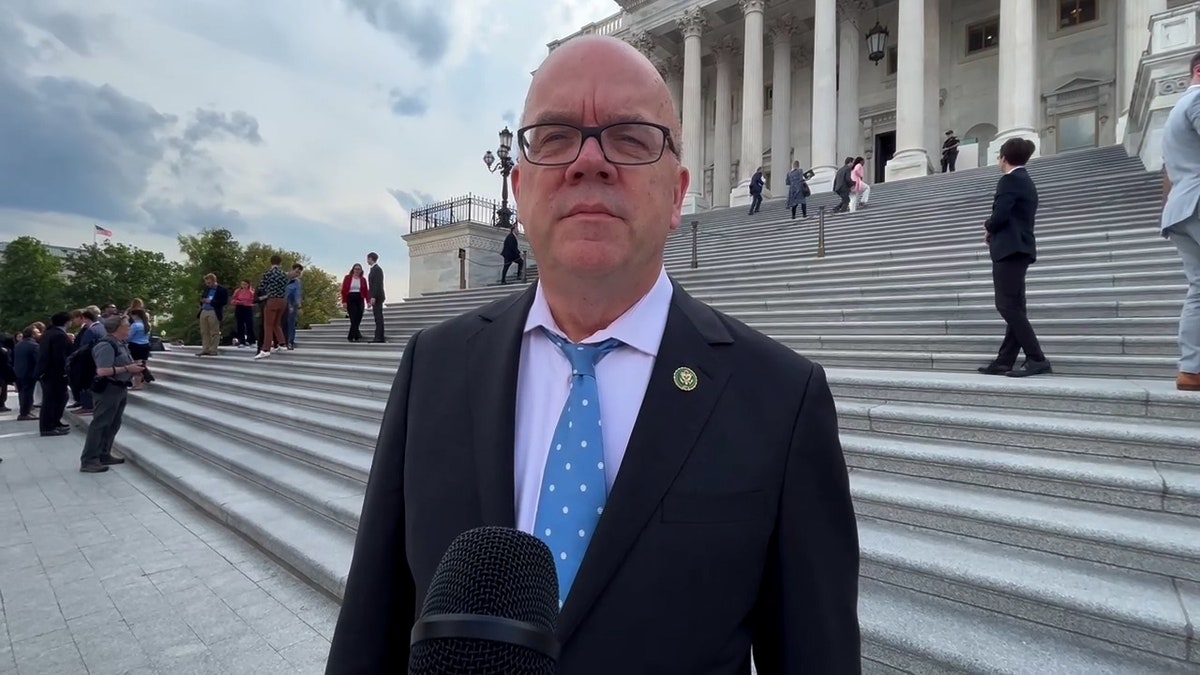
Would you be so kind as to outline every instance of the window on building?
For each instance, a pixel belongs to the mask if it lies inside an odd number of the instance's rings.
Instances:
[[[1097,138],[1097,115],[1095,109],[1076,113],[1060,116],[1057,123],[1058,151],[1065,151],[1095,147]]]
[[[890,76],[898,73],[898,52],[897,47],[893,45],[887,49],[886,66],[886,74]]]
[[[972,54],[997,47],[999,43],[999,18],[994,18],[967,26],[967,54]]]
[[[764,112],[768,112],[772,110],[773,106],[773,85],[766,85],[764,88],[764,94],[763,98],[764,104]]]
[[[1098,13],[1097,0],[1059,0],[1059,24],[1060,28],[1070,27],[1098,20]]]

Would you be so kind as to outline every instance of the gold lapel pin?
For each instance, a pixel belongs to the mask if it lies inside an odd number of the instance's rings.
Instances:
[[[692,391],[698,386],[698,376],[693,370],[687,367],[678,367],[673,374],[673,380],[675,385],[682,391]]]

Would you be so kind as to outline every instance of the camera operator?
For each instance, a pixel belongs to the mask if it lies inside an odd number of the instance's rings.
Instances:
[[[119,315],[111,315],[102,320],[106,334],[91,348],[96,367],[96,376],[92,385],[94,411],[81,457],[81,472],[96,473],[107,471],[109,465],[124,463],[125,459],[115,457],[111,454],[113,441],[120,427],[127,400],[127,391],[135,374],[143,372],[143,365],[135,363],[125,342],[130,332],[130,324],[126,317]]]

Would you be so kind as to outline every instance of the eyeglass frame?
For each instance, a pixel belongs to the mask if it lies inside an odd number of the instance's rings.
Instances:
[[[569,165],[577,161],[584,145],[589,138],[595,138],[606,161],[617,166],[644,166],[660,162],[668,147],[677,158],[681,155],[674,143],[670,128],[658,123],[641,120],[626,120],[599,126],[580,126],[564,122],[540,122],[519,128],[515,133],[521,157],[532,165],[553,167]],[[603,132],[613,126],[637,124],[656,128],[663,133],[663,143],[658,156],[653,160],[633,163],[627,162],[615,162],[608,157],[601,138]],[[572,128],[581,133],[581,139],[576,154],[571,160],[563,162],[543,163],[534,161],[528,157],[524,136],[527,131],[543,126],[562,126]]]

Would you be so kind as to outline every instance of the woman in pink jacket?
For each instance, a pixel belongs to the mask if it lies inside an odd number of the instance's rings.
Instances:
[[[866,207],[868,203],[871,187],[864,179],[865,163],[864,158],[860,156],[855,158],[851,176],[853,183],[851,190],[852,194],[850,205],[851,212],[855,211],[860,206]]]

